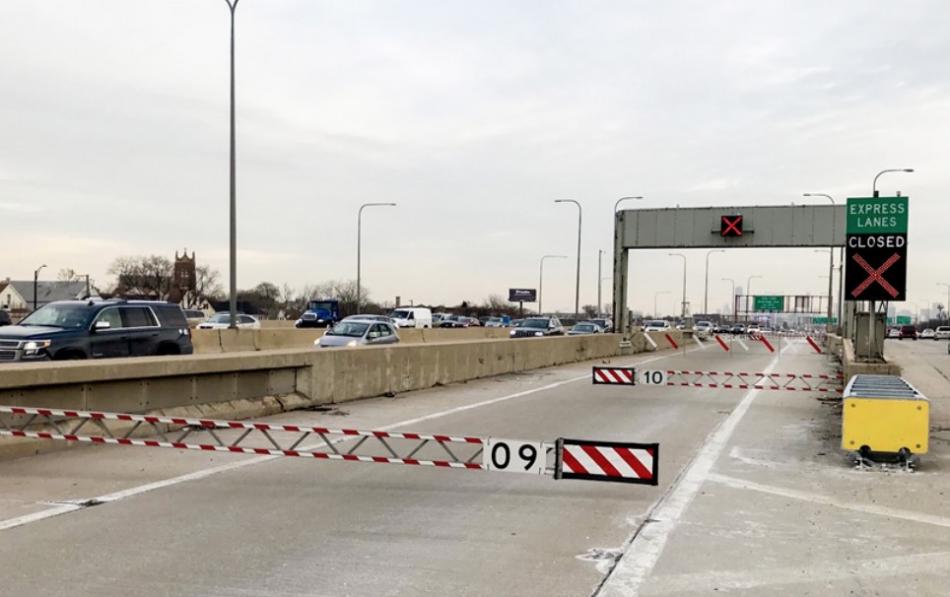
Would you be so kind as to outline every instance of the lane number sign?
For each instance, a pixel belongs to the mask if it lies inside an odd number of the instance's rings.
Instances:
[[[663,370],[645,370],[641,372],[639,382],[644,385],[666,385],[668,380],[667,372]]]
[[[543,475],[546,467],[546,453],[542,442],[530,442],[493,438],[489,438],[483,457],[483,464],[491,471],[523,473]]]

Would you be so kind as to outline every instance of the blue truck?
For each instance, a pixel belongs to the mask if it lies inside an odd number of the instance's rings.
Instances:
[[[342,318],[341,313],[339,300],[335,299],[314,299],[309,302],[306,310],[295,323],[295,328],[315,328],[332,326]]]

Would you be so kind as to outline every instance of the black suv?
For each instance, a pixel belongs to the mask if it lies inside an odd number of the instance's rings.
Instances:
[[[510,331],[510,337],[515,338],[536,337],[564,335],[564,329],[558,319],[554,317],[534,317],[523,320],[519,327],[515,328]]]
[[[15,326],[7,326],[0,329],[0,362],[77,359],[161,355],[191,354],[193,350],[189,328],[181,308],[177,304],[155,301],[90,300],[86,301],[58,301],[50,303],[32,313]]]

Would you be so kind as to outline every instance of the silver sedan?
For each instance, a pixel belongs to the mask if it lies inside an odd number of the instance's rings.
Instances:
[[[399,337],[393,325],[387,322],[365,319],[346,319],[329,328],[323,336],[314,342],[315,347],[352,347],[368,345],[375,345],[394,344],[399,342]]]

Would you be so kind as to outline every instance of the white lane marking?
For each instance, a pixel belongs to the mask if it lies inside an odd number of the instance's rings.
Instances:
[[[816,583],[825,590],[818,590],[817,594],[825,594],[828,581],[857,580],[924,574],[938,574],[950,568],[950,552],[932,552],[872,559],[857,558],[846,561],[833,561],[819,564],[811,563],[806,567],[792,567],[774,568],[751,571],[715,571],[669,575],[656,578],[647,591],[648,595],[678,594],[695,592],[698,587],[714,587],[721,592],[745,590],[785,585],[784,591],[769,591],[768,594],[788,594],[800,591],[790,591],[787,587],[807,583]]]
[[[606,580],[594,594],[598,597],[629,597],[637,595],[643,582],[652,571],[660,557],[667,541],[708,476],[739,423],[760,391],[751,389],[732,412],[709,436],[694,458],[666,493],[648,513],[646,517],[650,521],[643,525],[627,543],[623,554]],[[778,355],[775,355],[764,372],[770,374],[778,362]]]
[[[926,524],[950,528],[950,518],[883,506],[864,504],[840,500],[834,497],[808,492],[774,486],[766,485],[729,476],[714,473],[709,475],[708,480],[738,489],[743,489],[840,508],[868,514],[872,514]]]
[[[274,460],[280,459],[280,456],[261,456],[217,466],[103,495],[89,500],[74,500],[75,503],[64,503],[43,511],[15,518],[0,521],[0,530],[5,530],[72,512],[84,508],[83,503],[89,502],[110,503],[148,492],[176,485],[180,483],[206,478],[221,473]],[[541,392],[574,382],[590,379],[590,373],[504,396],[450,409],[435,413],[398,422],[378,428],[377,430],[386,431],[483,407]],[[633,365],[638,365],[679,356],[679,352],[639,360]],[[326,445],[324,441],[304,446],[299,449],[312,449]],[[342,438],[338,441],[345,441],[350,438]]]
[[[62,514],[81,509],[81,506],[74,504],[61,504],[52,508],[29,514],[0,521],[0,531],[20,526]]]

